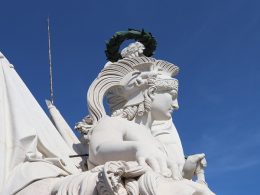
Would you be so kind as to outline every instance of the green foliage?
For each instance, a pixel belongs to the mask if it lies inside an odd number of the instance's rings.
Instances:
[[[115,62],[122,58],[122,57],[119,51],[120,49],[121,44],[126,40],[133,40],[141,42],[144,46],[145,47],[144,54],[145,56],[149,57],[153,55],[156,48],[157,43],[155,39],[150,32],[146,32],[142,29],[141,31],[133,29],[128,29],[128,31],[122,31],[116,32],[108,42],[106,42],[106,48],[105,53],[107,57],[107,61],[108,60],[112,62]]]

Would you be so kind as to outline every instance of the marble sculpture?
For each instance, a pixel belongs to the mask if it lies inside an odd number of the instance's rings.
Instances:
[[[25,195],[29,194],[88,195],[211,195],[215,194],[209,189],[205,180],[204,171],[206,165],[205,154],[197,154],[185,157],[178,133],[172,121],[172,112],[178,109],[178,81],[175,77],[180,70],[177,66],[169,62],[151,57],[144,52],[147,46],[136,38],[136,42],[132,43],[121,52],[120,59],[109,61],[90,86],[87,95],[87,102],[90,114],[75,126],[82,134],[81,141],[76,137],[58,110],[50,101],[46,101],[51,118],[49,119],[7,59],[0,52],[0,94],[0,151],[1,158],[0,169],[0,194],[12,194]],[[111,112],[110,116],[102,104],[105,97],[108,102]]]

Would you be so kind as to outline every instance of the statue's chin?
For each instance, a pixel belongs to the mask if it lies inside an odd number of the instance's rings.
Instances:
[[[171,112],[167,112],[169,113],[165,113],[163,116],[159,116],[155,117],[155,120],[158,121],[164,121],[172,119],[171,118]]]

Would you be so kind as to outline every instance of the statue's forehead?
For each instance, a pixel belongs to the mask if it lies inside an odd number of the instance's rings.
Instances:
[[[173,90],[177,92],[178,90],[178,80],[167,75],[159,75],[156,80],[155,83],[156,88],[157,86],[157,91],[166,91],[168,92]]]

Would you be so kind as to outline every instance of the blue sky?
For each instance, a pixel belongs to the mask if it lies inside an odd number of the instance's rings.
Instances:
[[[106,62],[104,51],[106,41],[117,31],[129,28],[142,28],[153,33],[157,40],[158,44],[155,57],[175,63],[180,67],[181,71],[178,77],[180,84],[179,100],[180,108],[174,115],[174,120],[181,137],[186,154],[205,152],[208,159],[207,180],[213,191],[220,195],[257,195],[259,190],[260,156],[259,150],[260,146],[260,89],[260,1],[254,0],[188,0],[178,1],[174,0],[148,1],[127,0],[121,1],[96,1],[92,0],[58,1],[51,0],[39,1],[26,0],[20,1],[9,0],[1,2],[1,13],[0,50],[14,64],[16,69],[38,101],[45,108],[44,100],[49,97],[48,54],[46,17],[49,15],[51,19],[52,43],[54,72],[54,83],[55,103],[72,128],[87,113],[86,100],[87,88]]]

